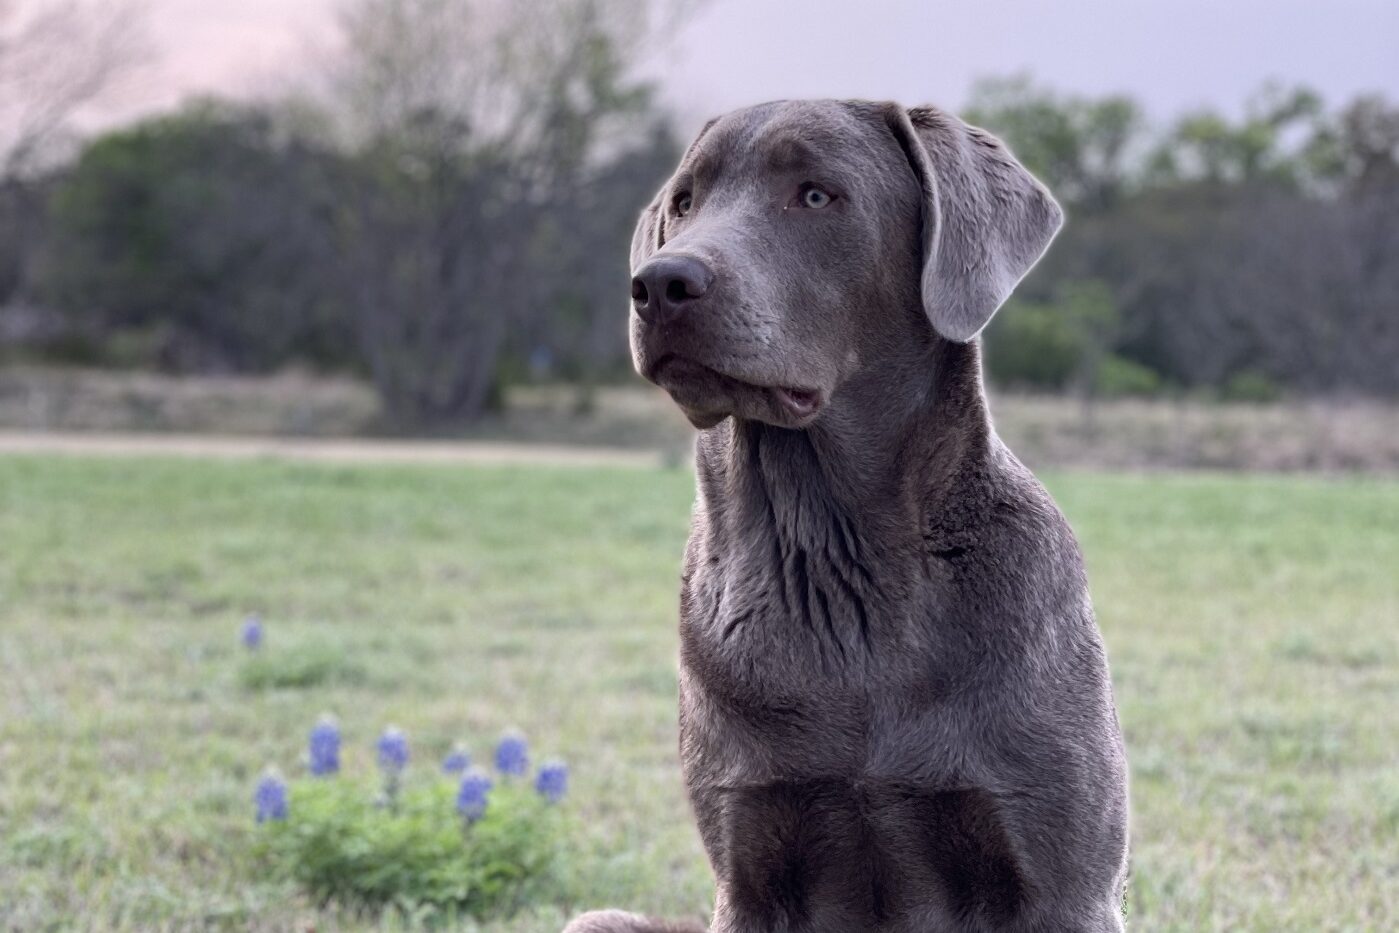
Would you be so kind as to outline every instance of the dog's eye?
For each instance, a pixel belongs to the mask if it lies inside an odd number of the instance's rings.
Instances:
[[[820,188],[813,185],[807,185],[802,190],[799,197],[801,204],[806,208],[819,210],[828,206],[835,199],[832,195]]]
[[[676,195],[674,202],[674,209],[677,215],[682,217],[688,214],[692,206],[692,197],[689,193],[685,192]]]

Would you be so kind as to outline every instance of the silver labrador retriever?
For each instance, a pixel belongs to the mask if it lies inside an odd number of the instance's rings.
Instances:
[[[707,125],[641,220],[633,244],[631,340],[637,370],[669,393],[697,428],[698,493],[681,590],[680,753],[687,785],[718,886],[711,931],[1111,931],[1121,929],[1127,829],[1125,760],[1105,661],[1076,540],[1046,491],[997,438],[987,415],[976,336],[1053,239],[1063,219],[1056,202],[995,138],[937,110],[867,102],[774,102],[727,115]],[[569,933],[690,929],[615,910],[586,914],[569,925]]]

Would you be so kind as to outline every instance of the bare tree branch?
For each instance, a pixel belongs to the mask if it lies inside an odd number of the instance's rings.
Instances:
[[[98,100],[137,60],[143,47],[142,7],[138,0],[0,0],[0,182],[31,170],[79,111]]]
[[[442,421],[478,415],[498,386],[498,361],[508,341],[542,317],[539,309],[557,295],[561,277],[581,296],[583,257],[564,258],[544,226],[565,222],[583,195],[588,170],[614,156],[601,145],[611,134],[634,149],[650,119],[648,87],[633,77],[629,66],[647,31],[648,0],[346,0],[341,19],[343,48],[330,78],[331,107],[340,118],[343,146],[357,167],[360,192],[346,202],[343,279],[355,294],[361,345],[385,400],[400,417]]]

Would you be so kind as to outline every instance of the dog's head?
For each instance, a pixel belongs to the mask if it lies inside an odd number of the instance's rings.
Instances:
[[[687,151],[677,171],[642,214],[633,239],[631,341],[637,372],[666,389],[695,425],[708,428],[731,414],[791,428],[810,425],[845,382],[901,347],[938,340],[971,341],[1048,246],[1063,219],[1053,198],[995,138],[937,110],[866,102],[798,101],[770,103],[732,113],[707,124]]]

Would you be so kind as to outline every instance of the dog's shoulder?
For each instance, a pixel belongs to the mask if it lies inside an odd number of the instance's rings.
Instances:
[[[1078,546],[1067,521],[1046,488],[1003,444],[993,438],[985,455],[969,461],[963,469],[923,496],[923,539],[929,550],[986,550],[993,547],[1005,553],[1048,559],[1078,557]]]
[[[1087,609],[1087,583],[1080,549],[1067,520],[1041,482],[1001,444],[994,440],[989,450],[954,481],[928,497],[923,519],[924,558],[932,573],[944,579],[955,591],[958,603],[972,611],[1003,617],[1081,616]]]

